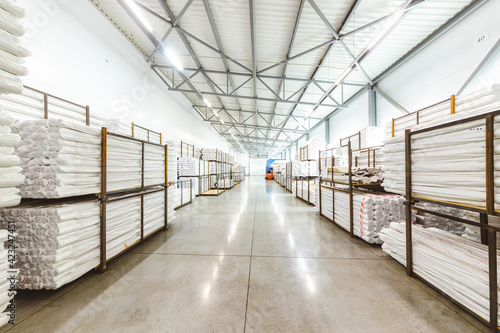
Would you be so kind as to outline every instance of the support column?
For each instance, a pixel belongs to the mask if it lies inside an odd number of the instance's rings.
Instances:
[[[330,143],[330,119],[328,118],[326,119],[325,120],[325,141],[327,144],[328,146]]]
[[[368,90],[368,97],[369,117],[369,126],[377,126],[377,116],[376,91],[372,88]]]

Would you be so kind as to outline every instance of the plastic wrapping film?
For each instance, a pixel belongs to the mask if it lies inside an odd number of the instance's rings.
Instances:
[[[25,180],[19,187],[22,198],[58,198],[98,193],[100,189],[101,142],[99,130],[85,126],[57,119],[41,120],[15,122],[11,127],[21,138],[15,153],[20,159],[20,163]]]
[[[21,139],[19,135],[10,133],[13,132],[9,126],[13,123],[13,119],[9,116],[0,110],[0,208],[15,206],[19,204],[21,200],[20,191],[16,186],[22,185],[25,177],[21,173],[23,169],[19,166],[20,162],[20,158],[14,154],[15,150]]]
[[[109,260],[137,242],[141,239],[141,200],[140,196],[136,196],[127,199],[116,201],[106,203],[106,259]]]
[[[413,270],[417,274],[458,302],[483,318],[489,318],[489,285],[488,250],[487,246],[436,228],[424,228],[415,224],[412,231],[413,249]],[[398,223],[394,222],[382,230],[379,235],[383,242],[382,250],[402,264],[406,266],[406,228],[404,222]],[[500,253],[497,251],[497,258]]]
[[[179,153],[177,141],[169,140],[166,143],[168,147],[168,182],[172,183],[177,181],[178,176],[178,172],[177,167]]]
[[[138,188],[142,186],[142,143],[137,141],[111,135],[108,135],[107,142],[107,190],[110,192]]]
[[[165,222],[165,191],[160,191],[155,193],[145,194],[144,197],[144,235],[145,237],[149,235],[164,226]]]
[[[191,177],[198,176],[200,173],[200,164],[199,159],[187,157],[182,157],[178,159],[178,176],[181,177]]]
[[[144,185],[147,186],[165,184],[165,147],[151,144],[145,142],[144,149]]]
[[[364,194],[353,194],[353,224],[354,234],[369,243],[381,244],[379,233],[381,229],[387,226],[392,222],[399,221],[405,218],[405,213],[404,198],[399,196]],[[349,193],[341,191],[335,191],[335,204],[334,209],[332,204],[333,194],[333,190],[324,186],[321,191],[321,213],[325,216],[341,226],[346,230],[350,231],[350,216]],[[333,217],[333,208],[335,211],[335,217]]]
[[[16,266],[20,271],[17,285],[17,289],[56,289],[73,281],[95,267],[99,264],[100,206],[97,201],[71,203],[60,205],[24,206],[0,210],[0,228],[7,228],[9,222],[15,223],[17,235],[16,240]]]
[[[318,162],[316,160],[312,161],[294,161],[292,164],[292,176],[297,177],[315,177],[319,176]]]

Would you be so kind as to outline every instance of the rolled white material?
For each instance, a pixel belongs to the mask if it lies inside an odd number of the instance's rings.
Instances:
[[[0,8],[17,17],[18,18],[22,18],[25,16],[25,12],[24,8],[19,7],[16,3],[16,1],[10,0],[0,0]]]
[[[144,195],[144,235],[145,237],[156,231],[164,226],[165,220],[165,192],[163,191],[153,193]]]
[[[180,202],[180,198],[178,198],[177,190],[175,186],[169,186],[168,189],[167,211],[168,221],[169,225],[171,223],[175,220],[175,209],[177,206],[177,202]]]
[[[0,49],[0,69],[11,74],[19,76],[26,76],[28,73],[28,69],[24,65],[24,60],[13,55],[7,52]]]
[[[108,260],[117,255],[140,240],[141,236],[141,198],[137,196],[123,200],[111,202],[106,205],[106,256]]]
[[[16,253],[17,261],[16,266],[20,271],[17,285],[18,289],[56,289],[78,278],[98,265],[99,261],[100,204],[96,201],[61,205],[11,208],[0,210],[0,226],[5,229],[9,222],[15,222],[17,235],[16,241]]]
[[[304,160],[318,160],[319,156],[319,152],[326,149],[326,143],[322,140],[316,137],[314,137],[307,141],[300,149],[307,148],[306,150],[301,150],[304,152],[302,158]]]
[[[19,166],[20,162],[20,158],[12,154],[16,151],[15,150],[21,139],[20,135],[10,133],[13,132],[9,126],[13,123],[13,118],[0,110],[0,208],[10,207],[18,205],[21,200],[21,196],[19,195],[19,191],[16,187],[23,183],[25,177],[21,174],[22,170]]]
[[[414,272],[469,309],[485,319],[489,318],[489,292],[488,261],[488,250],[487,246],[436,228],[426,228],[416,225],[413,229],[413,266]],[[380,236],[383,242],[382,249],[400,263],[406,266],[406,232],[404,223],[391,223],[389,227],[382,230]],[[499,254],[497,250],[497,259]]]
[[[20,187],[22,198],[57,198],[98,193],[100,189],[100,168],[101,162],[100,131],[89,127],[59,120],[41,120],[20,122],[13,124],[13,130],[20,134],[21,140],[15,154],[20,157],[23,174],[27,177]]]
[[[12,14],[0,7],[0,29],[1,29],[17,37],[20,37],[24,35],[25,31],[25,30],[22,24],[19,19]]]
[[[193,200],[195,196],[199,195],[199,178],[197,177],[179,177],[179,184],[182,184],[183,192],[183,196],[190,193],[190,186],[192,186],[192,192]],[[188,199],[186,200],[189,201],[189,197],[184,197]],[[181,188],[181,185],[177,186]]]
[[[359,194],[354,194],[353,199],[353,222],[354,234],[369,243],[381,244],[379,233],[382,228],[395,221],[399,221],[405,218],[404,198],[399,196]],[[322,214],[347,230],[350,230],[349,193],[340,191],[334,191],[335,203],[333,207],[333,189],[323,187],[321,191],[322,198],[321,205],[321,210]],[[335,210],[335,216],[333,216],[333,210]]]
[[[144,182],[145,186],[158,185],[165,183],[165,174],[166,170],[165,165],[165,147],[146,143],[144,145]]]
[[[202,154],[201,157],[203,160],[210,161],[222,161],[222,155],[220,150],[216,149],[205,148],[202,150]]]

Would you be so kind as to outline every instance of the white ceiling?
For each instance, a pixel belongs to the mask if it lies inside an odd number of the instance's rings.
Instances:
[[[375,79],[421,42],[473,2],[468,0],[273,0],[91,0],[137,47],[172,90],[178,90],[189,98],[203,119],[208,122],[236,148],[255,153],[275,153],[281,151],[333,112],[343,107],[345,102],[373,83]],[[179,58],[184,68],[183,72],[173,69],[170,61],[159,51],[163,47],[172,50]],[[217,118],[201,99],[206,98],[218,114]],[[153,32],[146,30],[144,21],[152,27]],[[170,31],[162,46],[159,41]]]

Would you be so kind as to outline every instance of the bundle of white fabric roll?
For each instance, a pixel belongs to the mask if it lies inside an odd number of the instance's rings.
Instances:
[[[307,152],[307,157],[306,155],[305,157],[303,153],[302,159],[311,160],[318,160],[319,156],[319,152],[326,149],[326,143],[322,140],[316,137],[314,137],[307,141],[301,148],[306,148],[308,149],[303,152]]]
[[[416,216],[416,222],[426,228],[430,228],[432,227],[447,231],[455,234],[460,235],[464,234],[466,229],[466,225],[464,223],[441,217],[431,214],[418,212]],[[464,211],[456,208],[439,205],[428,203],[417,203],[416,206],[421,208],[439,213],[448,215],[459,218],[465,218]]]
[[[168,149],[168,182],[171,183],[176,182],[176,181],[178,177],[177,171],[178,172],[177,168],[178,150],[179,152],[178,146],[176,141],[170,140],[166,142]]]
[[[12,311],[15,311],[15,306],[16,284],[19,273],[19,269],[15,269],[15,260],[9,257],[10,251],[13,251],[13,246],[15,246],[15,236],[7,230],[0,230],[0,244],[2,244],[0,252],[0,272],[4,278],[0,284],[0,327],[8,323],[12,319],[11,316]]]
[[[10,126],[13,122],[13,118],[4,113],[0,109],[0,208],[14,206],[20,204],[21,197],[19,194],[20,190],[15,187],[23,183],[25,177],[21,173],[23,169],[19,166],[20,160],[18,156],[14,155],[15,148],[21,139],[19,135],[12,133]]]
[[[382,228],[395,221],[401,221],[406,217],[403,197],[386,195],[354,194],[353,199],[353,224],[354,234],[369,243],[382,244],[378,234]],[[332,190],[327,188],[322,188],[322,195],[321,210],[322,214],[341,226],[346,230],[350,230],[350,218],[349,193],[341,191],[335,191],[334,195],[335,199],[335,206],[332,201],[333,197]],[[333,218],[333,209],[336,215]]]
[[[22,46],[20,39],[25,33],[24,25],[21,20],[25,15],[25,10],[17,5],[15,1],[11,0],[1,0],[0,3],[0,94],[20,94],[23,90],[23,84],[21,78],[29,73],[26,67],[24,58],[31,54],[26,48]]]
[[[0,210],[0,224],[1,228],[7,228],[9,222],[15,223],[17,235],[16,242],[16,267],[20,269],[17,286],[20,289],[56,289],[78,278],[99,264],[100,204],[96,201],[48,206],[27,206]]]
[[[20,135],[21,139],[15,153],[20,157],[23,173],[26,177],[20,188],[22,198],[58,198],[98,193],[100,189],[101,143],[100,131],[86,126],[55,119],[41,120],[17,122],[12,125],[13,130]]]
[[[193,200],[195,196],[199,195],[199,178],[197,177],[179,177],[179,183],[180,181],[183,185],[183,192],[189,192],[189,188],[190,184],[192,184],[192,188]],[[184,197],[185,193],[183,193]]]
[[[217,150],[219,149],[204,148],[202,151],[201,157],[203,160],[210,161],[220,161],[221,159],[221,151]]]
[[[166,170],[165,165],[165,147],[146,143],[144,146],[144,186],[160,185],[165,184],[165,174]]]
[[[436,228],[424,228],[418,225],[414,225],[412,230],[413,256],[413,266],[414,272],[445,293],[463,305],[483,318],[489,318],[489,304],[488,247],[484,245]],[[398,223],[394,222],[380,232],[380,237],[384,243],[381,249],[403,265],[406,265],[406,237],[405,222]],[[497,250],[497,259],[500,254]]]
[[[127,190],[141,187],[142,183],[142,143],[137,141],[125,138],[108,135],[107,142],[107,191],[111,192],[116,191]],[[151,179],[155,179],[155,175],[152,175]]]
[[[177,206],[177,197],[176,199],[177,194],[177,190],[175,185],[173,185],[168,187],[167,193],[168,197],[167,204],[167,211],[168,223],[171,224],[175,219],[175,209]]]
[[[165,191],[156,192],[144,195],[144,235],[145,237],[156,231],[165,225]]]
[[[178,175],[179,177],[183,177],[198,176],[199,174],[199,160],[195,158],[184,157],[182,157],[178,159]]]

